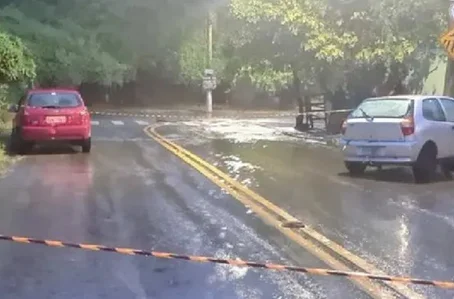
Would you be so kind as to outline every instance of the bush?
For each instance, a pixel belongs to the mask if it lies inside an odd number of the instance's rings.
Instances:
[[[7,108],[10,104],[18,102],[19,98],[23,95],[27,88],[27,85],[22,83],[13,83],[15,84],[11,84],[5,85],[7,84],[0,85],[0,109],[3,108]]]
[[[12,113],[8,112],[9,105],[18,101],[19,98],[22,91],[21,84],[13,84],[9,85],[3,84],[0,87],[0,129],[3,129],[11,121],[13,117]]]
[[[31,54],[21,40],[17,37],[0,31],[0,82],[14,82],[29,81],[34,79],[36,75],[35,71],[36,67],[35,63]]]
[[[7,147],[9,137],[8,128],[8,123],[11,117],[10,112],[9,114],[6,110],[0,109],[0,173],[4,166],[7,166],[8,162]]]
[[[13,115],[6,110],[4,109],[0,109],[0,124],[4,125],[8,125],[11,120],[13,119]]]

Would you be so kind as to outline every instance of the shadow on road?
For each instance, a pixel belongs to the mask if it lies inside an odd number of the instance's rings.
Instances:
[[[80,152],[75,147],[68,144],[52,144],[48,145],[40,145],[34,146],[32,150],[26,154],[28,155],[43,155],[66,154],[75,154]],[[0,130],[0,148],[4,148],[5,154],[12,157],[18,155],[11,151],[10,144],[10,133],[4,130]]]
[[[58,144],[54,145],[40,145],[34,146],[32,150],[26,154],[30,156],[37,155],[48,155],[69,154],[76,154],[80,152],[76,147],[70,145],[62,144]]]
[[[414,178],[409,168],[401,167],[385,168],[381,170],[375,169],[377,170],[368,170],[363,174],[355,177],[368,180],[379,181],[394,183],[415,184]],[[436,176],[432,182],[434,183],[437,182],[449,181],[452,179],[447,178],[443,175],[441,173],[437,173]],[[343,172],[338,174],[339,176],[346,177],[352,177],[349,173]]]

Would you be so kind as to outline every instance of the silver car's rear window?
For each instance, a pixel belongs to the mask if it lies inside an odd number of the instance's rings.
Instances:
[[[349,118],[365,118],[370,117],[374,118],[378,117],[387,118],[401,118],[406,116],[412,113],[413,100],[406,98],[381,98],[377,99],[366,99],[350,114]]]

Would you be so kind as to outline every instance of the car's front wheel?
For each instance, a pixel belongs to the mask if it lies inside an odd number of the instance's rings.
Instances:
[[[345,166],[351,175],[360,175],[364,173],[367,166],[365,163],[357,162],[353,162],[345,161]]]
[[[81,145],[82,149],[82,152],[85,153],[89,153],[91,150],[91,138],[87,138],[89,139],[84,140]]]

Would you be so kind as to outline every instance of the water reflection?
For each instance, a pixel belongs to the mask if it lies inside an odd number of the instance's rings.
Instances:
[[[434,277],[449,277],[453,272],[454,259],[452,253],[452,245],[454,222],[452,215],[454,214],[452,182],[439,181],[428,185],[415,185],[410,171],[406,168],[386,168],[381,171],[371,170],[364,177],[356,178],[340,175],[344,170],[342,158],[338,152],[321,147],[279,142],[262,141],[252,144],[232,144],[225,140],[216,140],[211,143],[211,159],[224,166],[225,171],[229,170],[228,163],[246,162],[258,168],[254,171],[240,173],[240,179],[253,179],[259,184],[253,187],[257,192],[333,240],[392,274]],[[233,167],[230,171],[236,173],[237,169]],[[432,293],[426,298],[435,298]]]
[[[419,196],[415,202],[416,202],[417,206],[422,209],[432,211],[432,209],[433,211],[437,201],[437,197],[435,193],[434,195],[434,192],[430,192],[428,193],[424,193]]]
[[[402,216],[398,218],[399,223],[398,228],[396,231],[396,238],[399,242],[399,260],[402,261],[407,261],[411,259],[411,255],[409,252],[409,237],[410,239],[409,222],[408,218],[406,215],[402,215]],[[407,263],[403,263],[404,265]],[[408,268],[407,271],[408,273]]]
[[[49,162],[41,166],[40,172],[41,172],[40,180],[42,185],[48,187],[56,187],[63,192],[70,190],[73,192],[81,192],[86,193],[93,183],[94,169],[88,156],[84,155],[78,155],[67,159],[63,164],[62,161]]]

